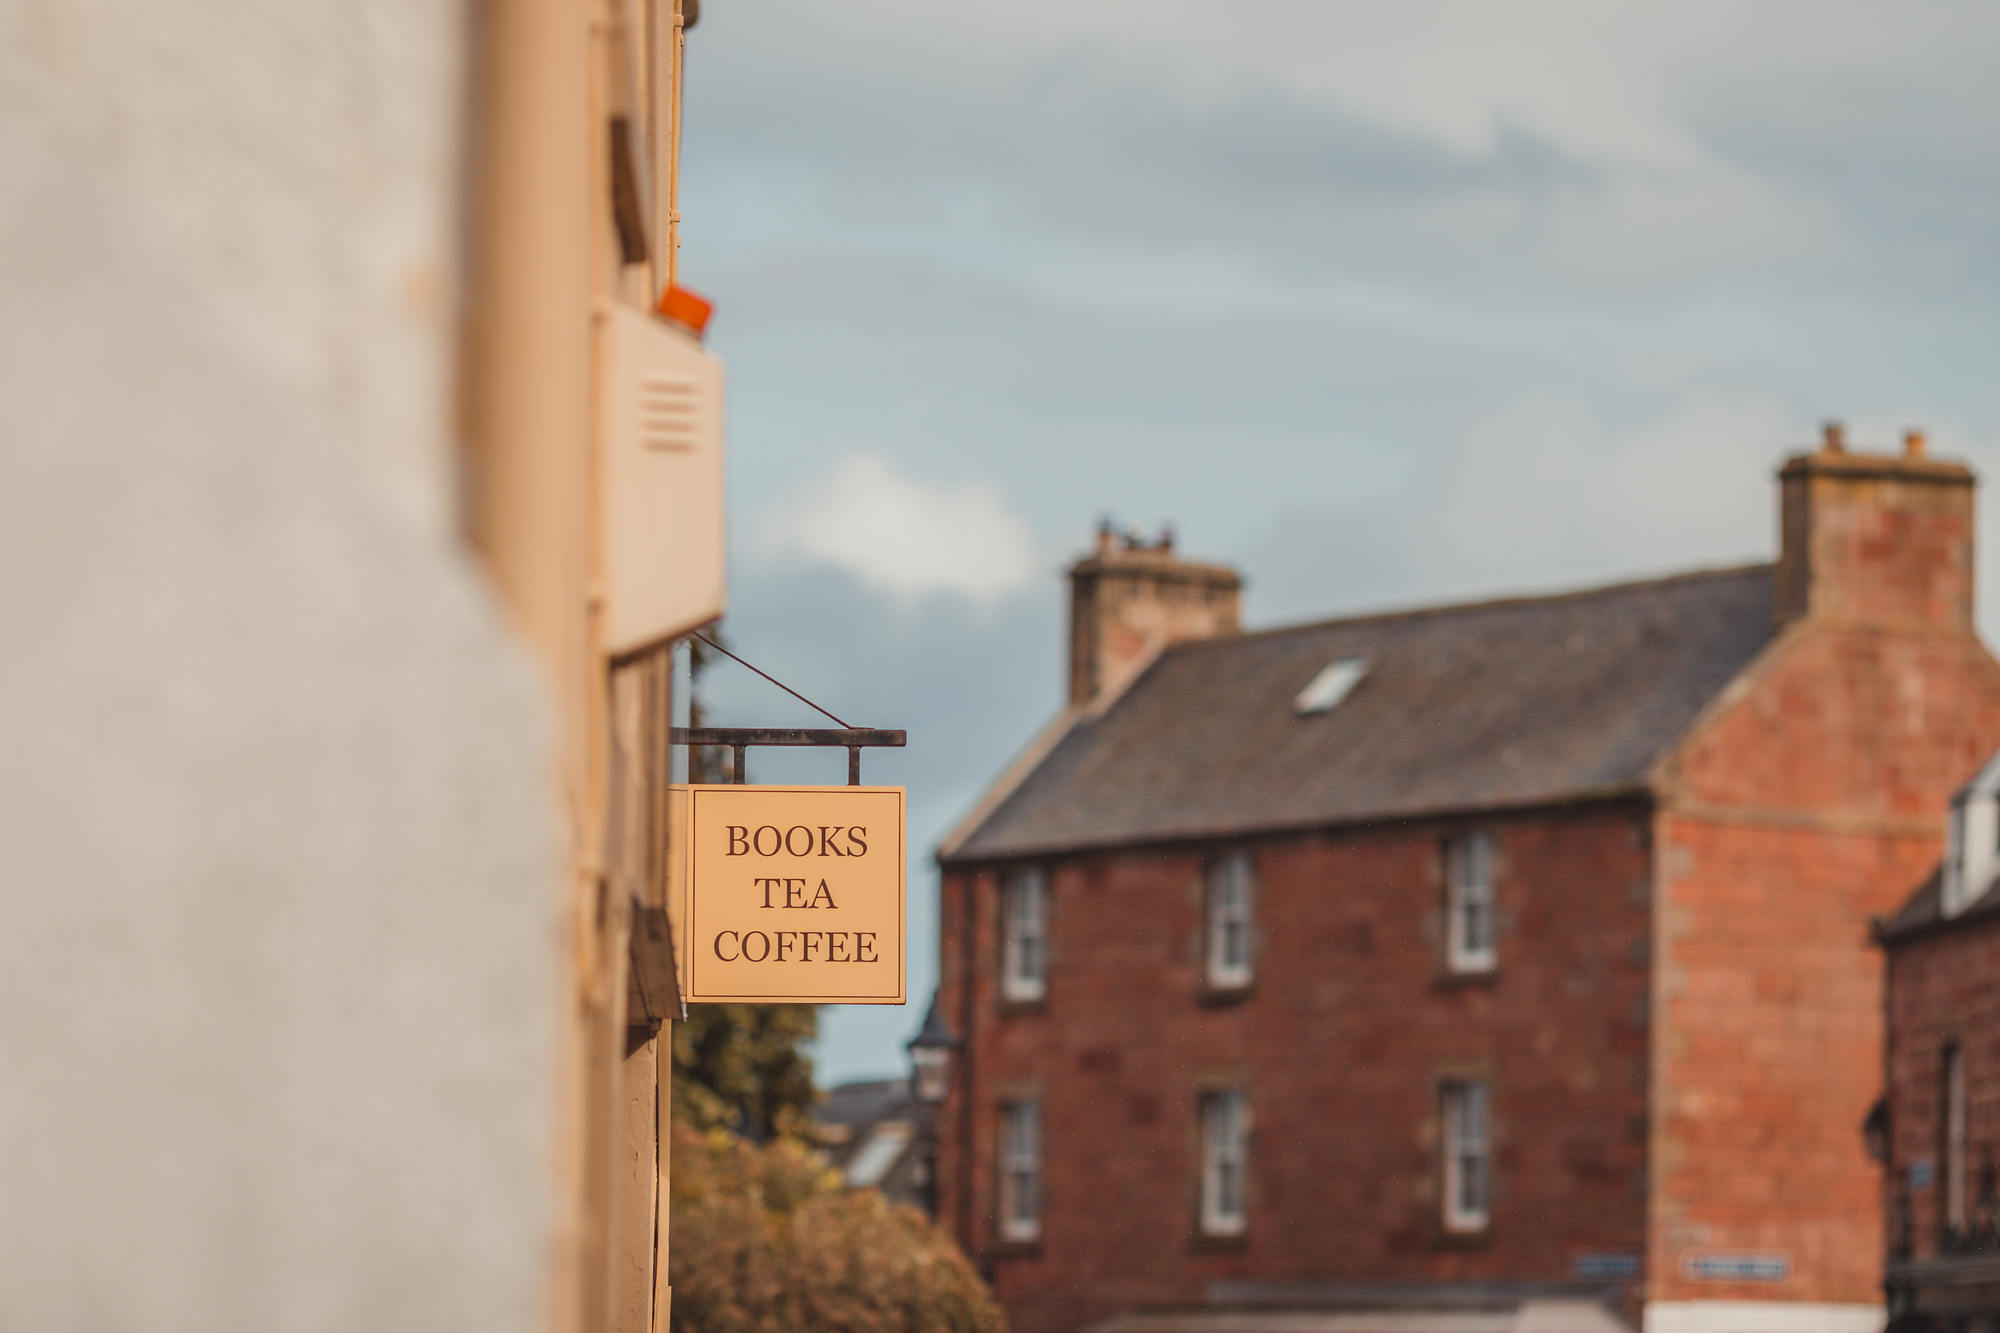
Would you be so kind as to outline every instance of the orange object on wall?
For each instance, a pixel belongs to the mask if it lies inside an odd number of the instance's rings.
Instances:
[[[697,338],[701,337],[713,312],[713,303],[691,290],[677,286],[669,286],[662,294],[657,305],[657,312],[665,318],[685,327]]]

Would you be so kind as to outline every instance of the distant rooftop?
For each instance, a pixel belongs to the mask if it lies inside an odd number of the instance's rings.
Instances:
[[[1167,650],[1101,717],[1081,716],[1028,774],[944,859],[963,861],[1564,801],[1640,790],[1651,767],[1774,635],[1772,567],[1758,564],[1569,593],[1358,617],[1185,643]],[[1321,709],[1308,690],[1315,685],[1334,702]]]
[[[904,1113],[913,1102],[908,1079],[848,1082],[829,1090],[814,1109],[811,1117],[817,1124],[850,1128],[871,1125],[887,1116]]]

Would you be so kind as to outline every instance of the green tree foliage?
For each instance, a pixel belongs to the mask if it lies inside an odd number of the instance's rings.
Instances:
[[[673,1025],[673,1109],[675,1121],[703,1130],[725,1129],[762,1141],[776,1136],[807,1137],[806,1116],[816,1098],[812,1068],[803,1048],[816,1034],[816,1009],[802,1005],[696,1005],[689,1008],[687,1020]],[[705,672],[719,657],[699,639],[690,639],[689,726],[708,725],[701,687]],[[689,750],[689,781],[697,783],[728,782],[730,755],[727,749],[706,747]],[[726,643],[717,627],[705,632],[719,643]]]
[[[776,1137],[806,1137],[806,1117],[816,1098],[811,1061],[802,1048],[816,1032],[816,1010],[805,1005],[689,1005],[687,1019],[673,1025],[673,1112],[675,1120],[698,1129],[726,1129],[760,1141]]]
[[[808,1147],[785,1139],[758,1146],[722,1132],[703,1133],[682,1123],[673,1131],[671,1168],[673,1328],[691,1333],[1004,1333],[1004,1318],[968,1263],[946,1236],[916,1209],[890,1204],[875,1190],[846,1190]]]

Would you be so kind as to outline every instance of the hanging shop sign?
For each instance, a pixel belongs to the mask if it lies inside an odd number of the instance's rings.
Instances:
[[[686,1002],[900,1004],[906,1003],[905,791],[902,787],[694,785],[671,788],[671,828],[676,841],[670,888],[683,996]]]

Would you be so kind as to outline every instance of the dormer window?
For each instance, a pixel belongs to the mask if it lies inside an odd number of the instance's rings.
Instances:
[[[1962,801],[1954,801],[1948,817],[1945,853],[1941,869],[1940,898],[1941,915],[1948,918],[1954,916],[1962,909],[1964,896],[1964,806]]]
[[[2000,797],[1978,778],[1954,797],[1949,816],[1940,890],[1941,915],[1952,918],[1981,897],[2000,872]]]
[[[1952,797],[1946,832],[1946,847],[1940,875],[1940,912],[1944,918],[1954,917],[1985,895],[2000,873],[2000,755],[1995,755]]]

